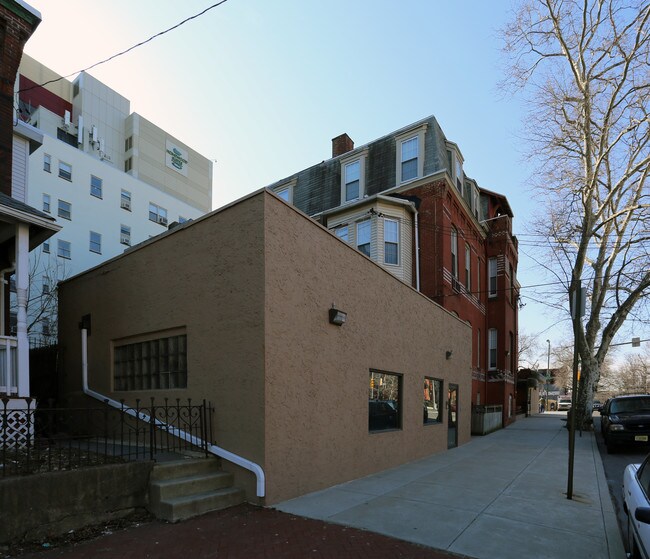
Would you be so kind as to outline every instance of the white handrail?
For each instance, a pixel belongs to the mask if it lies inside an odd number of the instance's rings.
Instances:
[[[159,420],[154,418],[154,423],[158,428],[199,447],[207,447],[209,452],[253,472],[256,476],[256,493],[258,497],[265,497],[265,475],[263,469],[257,464],[222,448],[211,444],[180,429],[170,426]],[[88,388],[87,330],[82,327],[81,332],[82,358],[82,368],[83,390],[85,394],[94,398],[131,416],[147,422],[151,422],[151,417],[143,412],[138,412],[131,408],[125,408],[121,403],[111,399]]]

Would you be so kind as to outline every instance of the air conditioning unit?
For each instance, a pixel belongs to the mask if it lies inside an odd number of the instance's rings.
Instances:
[[[130,236],[128,235],[121,235],[120,238],[120,242],[121,244],[130,245]]]
[[[131,210],[131,202],[127,200],[122,200],[121,203],[121,207],[122,209]]]
[[[163,216],[158,216],[158,223],[163,225],[167,225],[167,218]]]

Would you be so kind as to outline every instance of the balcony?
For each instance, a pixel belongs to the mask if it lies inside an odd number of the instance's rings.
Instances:
[[[0,394],[9,396],[19,394],[18,379],[17,354],[17,337],[0,336]]]

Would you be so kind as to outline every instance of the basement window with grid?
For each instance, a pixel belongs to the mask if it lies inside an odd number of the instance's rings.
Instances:
[[[122,391],[168,389],[182,389],[187,388],[187,339],[186,334],[181,334],[120,345],[114,347],[114,390]]]

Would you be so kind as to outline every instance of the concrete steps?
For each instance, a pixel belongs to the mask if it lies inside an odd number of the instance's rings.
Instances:
[[[218,459],[187,459],[155,464],[149,487],[149,509],[158,518],[173,522],[243,503],[245,495],[243,491],[233,487],[233,476],[220,470]]]

